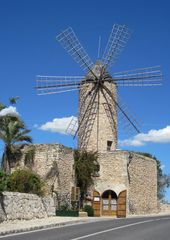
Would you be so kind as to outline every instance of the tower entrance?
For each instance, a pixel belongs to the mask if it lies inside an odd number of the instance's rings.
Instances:
[[[117,196],[115,192],[111,190],[106,190],[102,195],[102,215],[105,216],[116,216],[117,214]]]

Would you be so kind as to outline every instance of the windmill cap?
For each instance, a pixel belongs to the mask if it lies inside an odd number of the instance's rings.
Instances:
[[[91,79],[95,79],[95,75],[97,78],[100,78],[102,74],[102,78],[108,77],[106,78],[111,78],[111,77],[107,71],[103,63],[99,60],[97,60],[95,64],[91,67],[91,71],[88,72],[86,76],[86,78]]]

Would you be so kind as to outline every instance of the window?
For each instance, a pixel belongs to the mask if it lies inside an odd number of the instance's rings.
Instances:
[[[100,173],[100,165],[98,164],[96,164],[96,168],[94,173],[91,175],[94,177],[99,177],[100,175],[99,171]]]
[[[107,141],[107,151],[110,151],[111,150],[112,142],[113,141]]]

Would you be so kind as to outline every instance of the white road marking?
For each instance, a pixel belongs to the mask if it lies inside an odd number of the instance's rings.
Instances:
[[[90,234],[75,238],[69,239],[70,240],[78,240],[83,239],[94,236],[102,234],[108,232],[114,231],[119,229],[126,228],[128,227],[137,225],[146,223],[156,221],[152,219],[152,220],[143,221],[135,223],[125,225],[117,227],[112,228],[105,230],[97,232]]]
[[[76,222],[75,224],[75,222],[67,224],[62,225],[62,223],[56,226],[52,226],[48,225],[50,226],[47,225],[43,228],[32,230],[23,229],[23,231],[16,233],[11,233],[4,235],[0,235],[0,239],[3,238],[11,237],[19,235],[23,235],[32,233],[45,231],[59,228],[64,228],[77,225],[86,224],[93,222],[98,222],[102,220],[92,220],[89,222]],[[109,218],[108,222],[110,220]],[[103,220],[106,221],[108,220]]]
[[[160,220],[170,220],[170,217],[163,217],[165,218],[160,218]]]
[[[45,228],[33,230],[28,230],[28,232],[25,228],[25,231],[17,233],[11,233],[6,235],[2,235],[1,234],[0,239],[9,237],[13,237],[19,235],[29,234],[31,233],[45,231],[58,228],[63,228],[71,226],[83,224],[87,224],[91,222],[80,222],[78,223],[72,223],[64,225],[54,226],[55,227],[48,226]],[[95,233],[82,236],[77,238],[69,239],[70,240],[77,240],[86,238],[92,236],[98,235],[103,233],[112,231],[123,228],[129,227],[131,226],[140,224],[154,221],[165,220],[170,220],[170,217],[165,217],[163,218],[159,218],[145,221],[129,224],[118,227],[112,228],[107,230],[101,231]],[[118,220],[120,219],[116,219],[114,220]],[[94,222],[96,221],[91,221]],[[106,219],[105,221],[107,221]]]

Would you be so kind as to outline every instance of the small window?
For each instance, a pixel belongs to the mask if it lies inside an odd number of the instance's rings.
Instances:
[[[107,151],[110,151],[111,150],[112,142],[113,141],[107,141]]]
[[[96,164],[96,168],[93,174],[91,175],[94,177],[99,177],[100,175],[100,165],[98,164]]]

